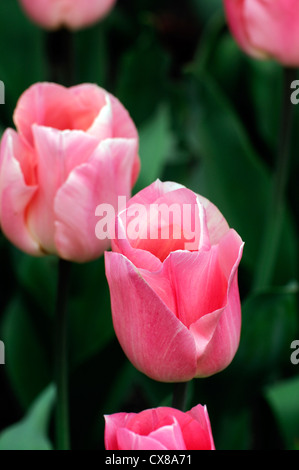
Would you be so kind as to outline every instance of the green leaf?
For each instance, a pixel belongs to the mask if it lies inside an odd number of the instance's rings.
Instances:
[[[262,233],[269,206],[273,183],[268,168],[253,147],[249,138],[237,114],[233,109],[230,102],[210,75],[202,73],[195,78],[193,100],[191,104],[193,115],[193,133],[191,137],[193,146],[196,150],[201,164],[196,190],[212,201],[223,213],[231,227],[237,230],[245,242],[243,261],[253,271],[259,261]],[[297,276],[297,241],[290,215],[286,215],[282,238],[287,242],[281,243],[276,270],[276,281],[281,285],[288,283]]]
[[[160,107],[153,117],[139,129],[140,143],[141,172],[134,191],[138,191],[149,185],[162,175],[165,164],[170,154],[173,143],[173,138],[170,127],[170,114],[166,105]]]
[[[19,282],[19,286],[22,291],[33,302],[34,302],[40,311],[44,312],[49,316],[53,316],[55,306],[56,298],[57,268],[57,258],[53,256],[47,256],[39,258],[33,257],[21,252],[15,250],[12,261],[15,268],[17,278]]]
[[[102,350],[115,335],[112,323],[109,288],[105,274],[104,257],[102,257],[94,262],[79,265],[73,264],[72,269],[72,282],[68,308],[69,312],[70,335],[71,349],[71,363],[74,368]]]
[[[156,112],[157,108],[165,99],[166,92],[168,85],[167,75],[169,67],[169,59],[168,55],[161,47],[158,41],[149,31],[144,28],[133,47],[125,52],[118,73],[118,81],[114,93],[129,111],[134,121],[138,127]]]
[[[275,289],[255,295],[251,295],[242,305],[242,329],[240,346],[235,359],[232,364],[232,370],[236,367],[240,382],[244,374],[244,380],[250,380],[251,386],[255,385],[264,384],[275,377],[279,376],[284,369],[288,369],[290,362],[290,344],[294,339],[294,335],[298,330],[298,322],[297,287],[291,285],[281,289]]]
[[[27,311],[24,301],[21,297],[16,297],[8,306],[4,313],[1,328],[1,335],[5,345],[6,364],[5,367],[14,392],[21,406],[26,409],[31,403],[35,396],[42,391],[49,382],[51,374],[50,374],[46,348],[42,337],[37,330],[31,315]]]
[[[267,387],[265,391],[265,395],[275,415],[286,444],[287,449],[299,449],[299,399],[298,401],[299,393],[299,376],[295,376],[295,377],[285,380]]]
[[[52,445],[47,436],[47,432],[48,428],[51,411],[55,400],[55,389],[51,384],[34,402],[23,419],[5,430],[0,435],[0,450],[53,450]]]
[[[44,31],[33,24],[23,12],[18,2],[0,2],[0,14],[1,20],[0,41],[3,46],[1,51],[0,72],[0,76],[5,85],[6,97],[5,111],[7,112],[7,118],[11,123],[11,116],[14,108],[19,97],[23,91],[34,83],[45,79],[45,57],[43,45],[43,37]],[[24,50],[30,51],[30,54],[24,54]]]

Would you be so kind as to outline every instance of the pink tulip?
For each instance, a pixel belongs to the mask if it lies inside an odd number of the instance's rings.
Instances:
[[[229,26],[233,35],[241,48],[247,53],[257,58],[272,58],[285,65],[297,67],[299,64],[299,31],[298,27],[299,17],[299,4],[297,0],[224,0],[224,6]]]
[[[206,407],[198,405],[185,413],[174,408],[162,407],[143,411],[140,413],[121,413],[105,416],[105,446],[106,450],[215,450],[209,417]]]
[[[241,314],[237,275],[237,269],[242,255],[243,243],[240,237],[228,224],[217,208],[206,199],[175,183],[163,183],[158,180],[132,198],[124,211],[120,212],[116,219],[115,238],[112,242],[113,252],[105,252],[106,274],[110,289],[113,323],[119,342],[127,356],[136,368],[155,380],[169,382],[187,381],[195,377],[209,376],[225,368],[232,360],[238,347],[240,334]]]
[[[137,178],[139,170],[138,143],[137,131],[127,111],[117,99],[96,85],[85,84],[69,88],[49,83],[40,83],[32,86],[19,99],[14,115],[14,120],[17,130],[7,129],[2,138],[0,153],[0,220],[2,230],[9,240],[22,250],[32,255],[54,254],[71,261],[84,262],[97,258],[110,246],[110,240],[99,241],[95,234],[95,211],[98,204],[105,202],[116,206],[119,194],[130,198],[131,189]]]
[[[75,30],[91,25],[107,15],[114,5],[117,0],[31,0],[20,0],[21,5],[26,13],[34,22],[46,29],[53,30],[64,27]]]

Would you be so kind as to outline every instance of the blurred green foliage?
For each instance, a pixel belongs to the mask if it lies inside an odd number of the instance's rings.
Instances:
[[[191,381],[187,407],[207,403],[217,449],[296,449],[299,445],[299,366],[290,362],[292,340],[299,339],[298,322],[298,274],[299,204],[297,179],[299,163],[298,140],[295,134],[292,144],[292,163],[285,204],[285,220],[272,285],[261,293],[252,290],[260,256],[261,243],[272,187],[280,123],[282,92],[282,69],[277,63],[252,60],[241,52],[227,30],[221,0],[154,1],[150,0],[120,0],[114,10],[103,22],[74,34],[75,71],[74,83],[94,82],[116,95],[128,109],[139,130],[142,168],[135,192],[157,179],[176,181],[207,197],[220,208],[231,226],[240,233],[246,245],[239,273],[239,281],[243,310],[243,323],[240,347],[232,364],[224,371],[210,378]],[[6,364],[0,367],[0,448],[51,448],[53,433],[52,405],[54,394],[52,384],[53,354],[53,313],[56,292],[57,262],[56,258],[35,259],[19,252],[1,234],[0,249],[2,276],[0,303],[0,339],[5,342]],[[172,385],[154,382],[135,370],[125,357],[115,337],[111,320],[109,292],[102,258],[92,263],[73,266],[69,309],[71,349],[70,389],[72,444],[73,449],[103,449],[103,415],[121,411],[136,411],[171,403]],[[45,47],[47,33],[31,23],[23,14],[16,0],[0,2],[0,78],[6,86],[6,104],[0,107],[0,129],[13,126],[12,115],[20,94],[34,82],[49,80],[49,66]],[[299,124],[297,111],[295,126]]]

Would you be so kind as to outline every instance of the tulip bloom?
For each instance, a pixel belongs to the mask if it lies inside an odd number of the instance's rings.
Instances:
[[[297,67],[299,64],[299,32],[298,28],[299,16],[299,4],[297,0],[224,0],[224,6],[229,26],[232,33],[240,47],[247,53],[252,56],[258,58],[272,58],[284,65]]]
[[[134,196],[129,202],[126,209],[119,213],[116,219],[115,238],[112,242],[113,252],[105,252],[106,274],[110,289],[113,323],[119,342],[127,356],[136,368],[157,381],[172,382],[188,381],[195,377],[209,376],[225,368],[232,360],[238,347],[241,323],[241,314],[237,275],[237,269],[242,255],[243,243],[238,234],[230,228],[221,213],[211,202],[180,185],[171,182],[163,183],[158,180]]]
[[[106,450],[215,450],[209,417],[206,406],[198,405],[185,413],[174,408],[164,407],[142,411],[141,413],[119,413],[105,416],[105,446]]]
[[[77,30],[91,25],[99,20],[108,14],[115,4],[116,0],[31,0],[20,0],[21,6],[29,17],[37,24],[46,29],[53,30],[65,27],[71,30]]]
[[[19,99],[14,115],[14,121],[17,131],[8,128],[2,137],[0,153],[0,221],[2,230],[9,240],[22,250],[32,255],[54,254],[68,260],[79,262],[89,261],[98,257],[111,245],[109,240],[99,241],[95,234],[95,210],[99,203],[106,202],[116,206],[119,195],[130,197],[131,191],[139,173],[138,136],[136,128],[128,113],[119,101],[107,92],[95,85],[85,84],[68,88],[56,84],[46,83],[32,85]]]

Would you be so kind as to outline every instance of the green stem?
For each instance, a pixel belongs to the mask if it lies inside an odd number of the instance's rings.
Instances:
[[[174,384],[174,388],[172,402],[172,407],[178,409],[184,412],[186,408],[187,394],[189,382],[183,382],[181,383],[176,383]]]
[[[70,271],[71,263],[61,259],[59,261],[58,286],[57,294],[56,315],[55,348],[55,379],[57,391],[56,416],[56,442],[57,450],[70,450],[69,421],[68,396],[68,326],[67,303],[69,289]]]
[[[258,263],[255,281],[254,282],[254,290],[263,290],[271,285],[273,272],[275,267],[285,213],[284,208],[286,188],[289,174],[289,170],[291,158],[291,143],[294,113],[295,106],[291,103],[290,96],[290,86],[292,81],[296,79],[296,69],[288,68],[284,68],[283,101],[281,131],[276,168],[274,177],[273,192],[270,203],[270,207],[263,240],[261,252]]]
[[[50,81],[61,84],[68,87],[69,86],[74,85],[74,43],[74,36],[72,32],[67,29],[62,28],[56,31],[46,32],[46,52],[48,59],[48,64],[49,70],[48,75]]]

